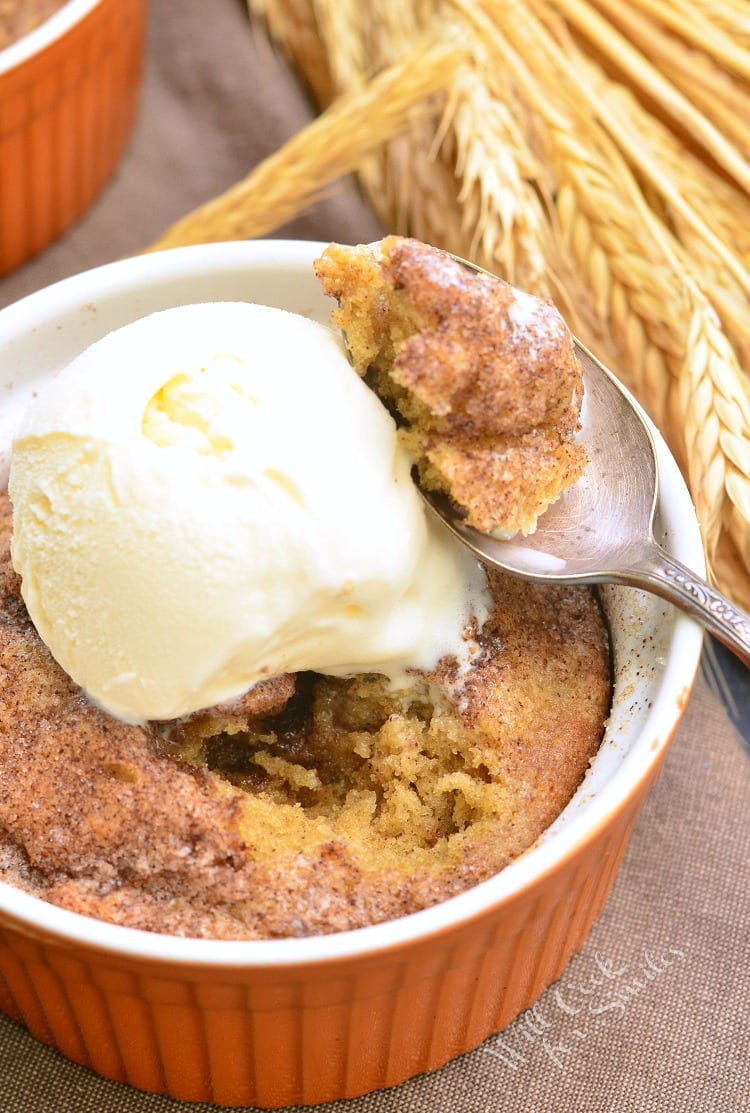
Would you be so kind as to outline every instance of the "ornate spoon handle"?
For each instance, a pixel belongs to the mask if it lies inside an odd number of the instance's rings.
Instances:
[[[628,568],[627,582],[647,589],[671,602],[695,618],[745,664],[750,667],[750,617],[709,584],[654,543],[642,560]]]

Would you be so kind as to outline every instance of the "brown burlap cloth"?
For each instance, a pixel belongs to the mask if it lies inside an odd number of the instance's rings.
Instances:
[[[750,757],[724,709],[701,676],[659,781],[643,810],[609,903],[583,950],[538,1004],[502,1034],[441,1070],[392,1090],[324,1108],[360,1113],[430,1109],[435,1113],[585,1111],[618,1113],[750,1110]],[[81,269],[138,251],[181,214],[229,186],[309,119],[312,111],[296,81],[264,41],[250,32],[243,0],[152,0],[147,69],[139,125],[118,174],[96,205],[71,233],[26,267],[0,283],[0,305]],[[181,1103],[102,1080],[38,1043],[12,1022],[0,1017],[0,1113],[170,1113],[211,1108]],[[291,237],[361,241],[378,238],[381,230],[350,183],[282,232]],[[609,971],[613,994],[600,998],[592,1014],[576,1011],[589,1000],[601,965]]]

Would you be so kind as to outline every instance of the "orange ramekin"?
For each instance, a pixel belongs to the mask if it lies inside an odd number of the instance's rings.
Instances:
[[[69,0],[60,10],[23,38],[0,51],[0,275],[11,271],[55,239],[89,206],[116,167],[133,124],[140,82],[147,0]]]
[[[688,698],[698,663],[703,634],[691,620],[655,598],[630,589],[605,587],[601,592],[612,634],[615,692],[604,741],[572,802],[533,847],[494,877],[445,902],[406,917],[354,931],[310,938],[233,942],[176,938],[107,924],[66,911],[0,882],[0,1007],[41,1040],[107,1077],[180,1099],[228,1105],[269,1107],[329,1101],[387,1087],[443,1064],[503,1028],[559,976],[604,905],[642,802],[659,769]],[[61,366],[106,332],[155,310],[208,300],[243,300],[275,305],[327,322],[331,309],[311,271],[322,244],[258,241],[184,248],[121,261],[60,282],[0,312],[0,349],[13,355],[0,372],[6,402],[0,416],[0,482],[4,482],[13,430],[31,395]],[[700,538],[690,498],[670,453],[656,433],[660,473],[657,530],[669,552],[700,572],[704,568]]]

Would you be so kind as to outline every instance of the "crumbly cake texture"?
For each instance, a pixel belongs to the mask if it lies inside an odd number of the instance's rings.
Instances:
[[[6,495],[0,497],[0,878],[62,907],[123,925],[181,935],[235,939],[297,936],[348,929],[406,914],[444,899],[490,876],[529,846],[567,804],[598,746],[610,702],[607,634],[595,597],[587,588],[537,588],[497,577],[490,582],[497,605],[478,638],[480,651],[463,679],[452,660],[444,659],[433,674],[415,674],[407,686],[395,690],[380,676],[360,676],[346,681],[307,673],[265,681],[236,702],[173,722],[132,727],[98,710],[54,662],[27,617],[9,554],[11,511]]]
[[[471,272],[447,254],[415,240],[391,236],[377,244],[348,247],[332,243],[315,263],[315,271],[326,293],[339,302],[331,318],[344,333],[354,366],[398,417],[403,440],[417,463],[422,484],[449,495],[477,529],[505,536],[533,532],[539,515],[582,475],[586,462],[585,450],[573,440],[578,429],[583,386],[580,366],[575,356],[571,334],[552,303],[522,293],[500,279]]]
[[[66,0],[0,0],[0,49],[4,48],[27,34],[43,22],[63,6]]]

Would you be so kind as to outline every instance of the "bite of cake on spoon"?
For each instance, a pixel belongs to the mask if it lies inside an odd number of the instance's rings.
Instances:
[[[344,332],[353,365],[396,416],[403,441],[417,464],[421,485],[445,493],[465,511],[467,522],[480,531],[502,537],[533,533],[540,514],[584,473],[586,450],[576,442],[583,390],[581,372],[569,330],[552,303],[527,294],[494,277],[471,273],[445,252],[410,238],[391,236],[376,244],[350,247],[331,243],[314,265],[325,292],[339,302],[331,320]]]

